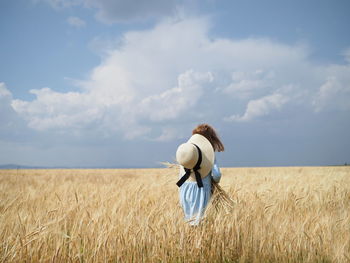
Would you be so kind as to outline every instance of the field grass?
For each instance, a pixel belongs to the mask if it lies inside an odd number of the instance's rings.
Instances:
[[[190,227],[183,222],[183,215],[178,202],[177,173],[171,169],[77,170],[0,170],[0,262],[7,262],[350,262],[350,167],[293,167],[291,168],[222,168],[223,177],[221,184],[235,202],[234,210],[228,212],[220,211],[216,214],[210,214],[199,227]]]

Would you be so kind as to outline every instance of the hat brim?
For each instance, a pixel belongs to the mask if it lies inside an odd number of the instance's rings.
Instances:
[[[195,134],[191,136],[191,137],[188,141],[188,143],[192,143],[198,146],[200,149],[202,153],[202,161],[200,167],[199,172],[202,178],[206,177],[210,172],[211,171],[214,164],[215,154],[214,155],[214,150],[211,144],[208,139],[203,136],[199,134]],[[194,173],[192,172],[190,177],[194,178]],[[184,171],[183,167],[180,168]]]

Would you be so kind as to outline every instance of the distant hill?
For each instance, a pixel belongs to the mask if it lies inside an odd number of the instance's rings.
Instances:
[[[158,164],[147,166],[136,166],[138,165],[132,166],[128,165],[114,166],[66,166],[30,166],[26,165],[10,164],[6,164],[0,165],[0,170],[9,169],[137,169],[158,168],[165,168],[165,166],[159,163],[156,163]],[[350,162],[342,164],[319,165],[310,165],[313,166],[350,166]],[[249,167],[253,167],[255,166],[251,166]]]
[[[112,167],[114,166],[98,167],[89,166],[83,167],[79,166],[75,167],[69,167],[59,166],[55,167],[41,166],[30,166],[14,164],[2,164],[4,165],[0,165],[0,170],[3,169],[135,169],[154,168],[165,168],[158,165],[158,166],[151,167],[153,166],[146,167],[142,166],[137,166],[133,167],[129,166],[122,166],[116,167],[118,166]]]
[[[35,169],[46,168],[44,167],[28,166],[23,165],[11,164],[3,164],[5,165],[0,165],[0,169]]]

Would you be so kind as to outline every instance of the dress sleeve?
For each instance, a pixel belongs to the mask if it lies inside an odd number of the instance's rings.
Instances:
[[[219,183],[221,178],[221,174],[219,166],[218,166],[215,158],[214,164],[212,170],[212,176],[213,180],[217,183]]]

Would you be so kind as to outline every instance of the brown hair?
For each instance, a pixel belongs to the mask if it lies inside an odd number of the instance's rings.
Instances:
[[[214,150],[215,151],[220,152],[224,151],[224,146],[220,140],[216,132],[213,127],[212,127],[208,124],[199,124],[192,132],[192,134],[198,134],[202,135],[208,139],[212,145]]]

